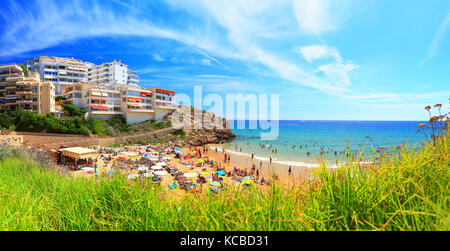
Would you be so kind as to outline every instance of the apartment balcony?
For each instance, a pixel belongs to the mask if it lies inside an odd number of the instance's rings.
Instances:
[[[93,115],[120,115],[125,114],[121,111],[110,111],[96,110],[92,110],[88,112]]]
[[[36,101],[34,101],[31,99],[20,99],[22,100],[17,100],[16,103],[19,104],[31,104],[35,102]]]
[[[158,104],[157,103],[156,108],[163,109],[176,110],[180,107],[178,105],[168,104]]]
[[[128,108],[128,112],[146,113],[155,113],[155,110],[153,109],[144,109],[132,108]]]
[[[6,74],[0,74],[0,77],[14,78],[15,77],[22,77],[24,76],[18,73],[8,73]]]
[[[32,90],[17,90],[16,93],[18,95],[31,95],[33,94]]]

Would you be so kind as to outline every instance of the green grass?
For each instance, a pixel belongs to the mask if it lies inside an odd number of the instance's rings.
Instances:
[[[0,230],[228,230],[386,230],[390,231],[413,230],[450,230],[450,195],[449,191],[450,175],[449,145],[447,136],[435,146],[428,144],[418,151],[404,149],[377,163],[373,168],[362,168],[353,164],[347,164],[332,174],[324,168],[317,171],[318,179],[298,189],[288,189],[276,184],[265,193],[256,188],[238,192],[230,190],[217,194],[205,194],[201,197],[192,195],[181,198],[169,196],[166,188],[156,187],[144,181],[131,182],[121,177],[89,179],[81,178],[76,179],[66,176],[18,155],[1,158],[0,150]]]

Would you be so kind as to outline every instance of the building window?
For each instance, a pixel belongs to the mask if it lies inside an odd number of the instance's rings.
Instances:
[[[32,89],[34,93],[37,93],[38,91],[38,86],[33,86],[33,89]]]

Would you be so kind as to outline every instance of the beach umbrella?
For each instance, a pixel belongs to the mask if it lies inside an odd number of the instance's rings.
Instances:
[[[211,175],[207,172],[200,172],[200,175],[206,175],[204,176]]]
[[[143,158],[147,159],[151,158],[149,156],[144,156]]]
[[[160,176],[166,175],[169,174],[165,171],[155,171],[153,174]]]
[[[160,170],[163,168],[160,166],[152,166],[151,169],[156,170]]]
[[[198,175],[195,173],[191,173],[193,172],[189,173],[184,173],[183,176],[188,178],[195,177]]]
[[[179,148],[175,148],[176,151],[181,151],[181,149]]]
[[[153,174],[149,173],[144,173],[143,176],[145,178],[150,178],[154,176]]]
[[[176,183],[172,183],[169,187],[173,189],[176,189],[178,187]]]
[[[249,176],[247,176],[243,179],[246,180],[251,180],[251,177]]]
[[[200,163],[204,163],[205,161],[202,159],[198,159],[196,160]]]
[[[221,185],[219,182],[215,181],[208,183],[212,186],[220,187]]]
[[[81,169],[81,170],[86,171],[93,171],[91,172],[95,171],[95,169],[90,167],[84,167],[82,168]]]
[[[226,172],[225,172],[221,170],[214,173],[222,176],[226,175]]]

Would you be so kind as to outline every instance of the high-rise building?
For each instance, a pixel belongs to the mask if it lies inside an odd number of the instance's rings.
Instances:
[[[113,62],[105,63],[99,65],[93,66],[88,69],[88,82],[92,84],[102,85],[111,84],[134,85],[138,85],[139,81],[139,76],[127,67],[129,66],[119,61],[114,60]]]
[[[42,80],[46,82],[50,82],[55,85],[56,89],[56,94],[59,95],[61,94],[63,89],[73,84],[78,84],[87,83],[87,75],[88,67],[93,64],[84,62],[80,60],[70,58],[54,57],[42,56],[31,61],[27,61],[25,65],[29,71],[34,72],[38,72]]]
[[[116,60],[112,62],[99,65],[72,58],[52,57],[42,56],[31,61],[27,61],[25,65],[28,70],[32,72],[38,72],[42,80],[54,84],[56,88],[56,95],[61,95],[63,89],[75,84],[83,84],[106,85],[116,84],[131,85],[139,85],[139,76],[130,69],[128,69],[128,65]]]
[[[21,67],[15,64],[8,65],[0,65],[0,111],[7,112],[12,112],[21,109],[23,110],[41,114],[51,113],[55,113],[55,86],[49,82],[42,82],[38,73],[34,72],[30,72],[28,76],[25,75]]]

